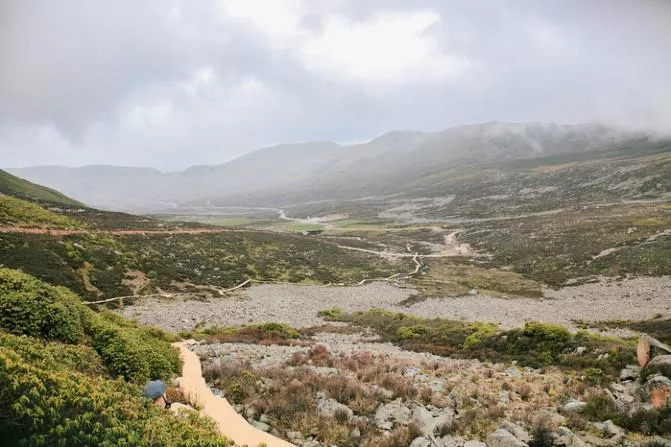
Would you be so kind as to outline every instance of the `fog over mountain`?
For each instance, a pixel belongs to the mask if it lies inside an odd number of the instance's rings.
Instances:
[[[570,125],[492,122],[476,125],[462,126],[435,133],[405,132],[391,132],[364,144],[344,146],[326,142],[274,146],[256,151],[225,164],[214,166],[200,166],[165,174],[150,168],[95,166],[76,168],[49,166],[9,170],[18,176],[52,187],[86,203],[106,208],[132,210],[156,210],[178,205],[217,205],[280,206],[304,201],[340,198],[352,198],[412,191],[406,183],[455,166],[561,154],[577,154],[589,151],[611,149],[621,144],[646,138],[645,134],[627,132],[599,124]]]
[[[572,0],[564,2],[427,0],[400,1],[298,0],[113,1],[101,7],[93,1],[67,0],[57,2],[9,0],[0,4],[0,169],[42,165],[82,166],[87,165],[146,166],[164,171],[181,171],[193,165],[219,165],[264,146],[307,141],[334,141],[344,146],[367,141],[390,130],[434,132],[460,125],[493,121],[577,123],[598,121],[634,129],[670,130],[671,60],[668,55],[671,38],[671,3],[663,0]],[[129,172],[127,182],[135,185],[158,173]],[[296,155],[294,166],[310,162],[305,155],[312,142]],[[256,179],[276,175],[266,171],[253,173]],[[319,158],[333,149],[319,146]],[[178,178],[200,177],[191,170]]]

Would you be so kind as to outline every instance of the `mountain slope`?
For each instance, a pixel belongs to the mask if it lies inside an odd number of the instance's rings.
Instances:
[[[56,204],[75,206],[82,206],[80,203],[53,189],[39,185],[15,176],[5,171],[0,170],[0,194],[3,194],[35,202],[46,202]]]
[[[462,164],[502,162],[506,160],[601,150],[642,136],[598,124],[562,125],[538,123],[510,123],[492,122],[458,127],[435,133],[407,132],[391,132],[364,144],[345,146],[323,142],[283,145],[259,150],[222,165],[196,167],[180,172],[164,174],[151,169],[136,168],[88,167],[79,168],[41,167],[11,170],[15,174],[59,189],[90,204],[108,208],[144,210],[166,208],[176,204],[209,205],[281,206],[293,203],[338,198],[353,198],[398,192],[406,184],[433,173]]]

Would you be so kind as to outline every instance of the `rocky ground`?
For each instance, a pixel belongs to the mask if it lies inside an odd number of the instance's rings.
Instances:
[[[471,321],[493,322],[504,328],[520,327],[527,321],[553,322],[571,326],[577,321],[633,320],[650,318],[659,314],[666,316],[671,315],[671,277],[643,277],[619,281],[605,279],[597,283],[544,291],[545,298],[519,298],[503,299],[476,294],[462,297],[428,300],[408,306],[398,304],[413,293],[412,289],[398,288],[386,283],[373,283],[357,287],[330,287],[280,284],[255,286],[228,297],[213,297],[208,300],[191,300],[151,297],[140,300],[134,305],[125,307],[118,312],[127,317],[136,318],[141,322],[174,331],[190,330],[198,324],[225,326],[231,326],[272,321],[286,323],[296,327],[304,327],[324,323],[316,314],[321,310],[338,307],[347,312],[379,308],[427,317],[440,317]]]
[[[214,392],[227,398],[252,425],[300,446],[427,447],[606,447],[622,445],[630,447],[671,445],[655,435],[655,424],[671,424],[671,419],[663,419],[650,405],[653,389],[671,390],[671,380],[660,374],[639,381],[639,367],[627,367],[618,382],[594,382],[585,371],[548,368],[541,370],[469,360],[457,360],[421,352],[408,352],[353,328],[327,325],[306,331],[303,339],[276,344],[272,339],[247,343],[220,343],[216,337],[193,348],[203,363],[204,375]],[[198,300],[150,297],[119,311],[126,316],[174,331],[206,326],[236,326],[250,323],[279,322],[302,328],[325,324],[316,314],[321,310],[338,307],[347,312],[379,308],[423,316],[494,322],[505,328],[523,326],[527,320],[554,322],[576,327],[579,321],[631,320],[671,315],[671,277],[609,280],[556,290],[546,290],[543,299],[502,299],[475,294],[460,298],[432,299],[406,307],[399,304],[415,291],[377,282],[358,287],[329,287],[294,285],[267,285],[251,287],[229,296]],[[651,419],[634,431],[627,431],[610,420],[617,414],[631,414],[630,422],[636,418]]]
[[[612,422],[590,422],[581,416],[587,405],[584,401],[597,393],[602,393],[615,404],[631,410],[650,407],[636,398],[645,387],[634,380],[639,373],[636,366],[624,371],[621,380],[604,389],[587,386],[584,380],[554,369],[537,370],[510,365],[492,364],[469,360],[455,360],[428,354],[403,351],[390,344],[374,343],[369,334],[328,333],[319,333],[295,346],[205,343],[193,348],[203,361],[205,375],[215,392],[226,397],[251,424],[300,446],[331,446],[492,447],[562,446],[567,447],[637,445],[652,438],[626,436],[626,431]],[[536,444],[541,436],[547,436],[547,444]]]

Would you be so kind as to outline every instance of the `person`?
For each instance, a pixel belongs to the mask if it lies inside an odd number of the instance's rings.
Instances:
[[[166,392],[167,390],[167,385],[160,380],[154,380],[147,383],[144,388],[144,396],[150,399],[152,399],[155,404],[163,408],[168,409],[171,407],[172,403],[167,398]]]

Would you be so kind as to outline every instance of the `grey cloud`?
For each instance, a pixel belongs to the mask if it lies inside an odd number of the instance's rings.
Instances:
[[[668,1],[578,0],[567,2],[439,0],[327,0],[306,2],[308,10],[300,25],[316,34],[335,13],[363,23],[381,11],[409,12],[428,8],[441,14],[440,26],[429,29],[446,53],[454,53],[472,62],[466,75],[452,82],[426,84],[417,82],[388,86],[368,86],[353,82],[335,80],[307,69],[291,50],[275,46],[272,39],[244,21],[223,17],[219,1],[62,1],[10,0],[0,5],[0,154],[5,166],[56,163],[70,165],[90,163],[149,165],[168,170],[204,163],[220,163],[255,148],[274,143],[311,140],[359,141],[393,129],[435,130],[459,124],[497,119],[569,122],[601,120],[671,131],[671,60],[668,55],[671,38],[671,5]],[[127,118],[134,108],[167,103],[171,112],[163,121],[135,123]],[[195,92],[185,89],[197,70],[211,67],[214,79]],[[258,82],[262,92],[241,104],[239,89],[246,82]]]

